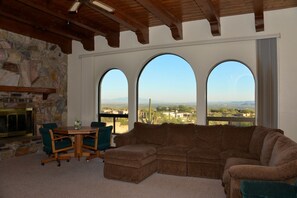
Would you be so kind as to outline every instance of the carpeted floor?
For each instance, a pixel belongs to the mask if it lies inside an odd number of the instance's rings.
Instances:
[[[91,198],[95,197],[108,198],[181,198],[224,198],[225,196],[220,180],[207,179],[190,177],[186,177],[158,174],[154,174],[139,184],[136,184],[106,179],[103,176],[103,168],[104,164],[101,159],[96,159],[86,162],[84,158],[79,161],[72,158],[70,162],[62,161],[59,168],[56,162],[49,163],[44,166],[40,166],[40,159],[45,158],[46,154],[38,153],[14,158],[8,160],[0,161],[0,198],[52,198],[56,197],[63,198]]]

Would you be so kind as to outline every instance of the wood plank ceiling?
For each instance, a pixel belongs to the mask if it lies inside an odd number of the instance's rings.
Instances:
[[[98,35],[106,38],[109,46],[114,47],[120,47],[120,31],[134,31],[139,42],[143,44],[149,44],[149,27],[164,25],[171,29],[171,35],[175,40],[179,40],[183,39],[182,23],[188,21],[201,20],[205,19],[208,20],[210,33],[214,36],[220,36],[221,32],[220,18],[226,16],[254,13],[255,19],[255,31],[263,31],[265,26],[264,11],[288,8],[297,6],[297,0],[99,0],[111,10],[108,11],[103,8],[96,5],[96,0],[0,0],[0,28],[42,40],[59,45],[64,53],[68,54],[72,52],[72,39],[81,42],[85,50],[94,51],[94,37]],[[68,10],[73,6],[76,1],[80,5],[75,13]]]

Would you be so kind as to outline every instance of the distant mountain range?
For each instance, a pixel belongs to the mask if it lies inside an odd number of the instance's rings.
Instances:
[[[121,98],[105,99],[102,100],[102,103],[107,104],[126,104],[128,103],[128,99],[127,97],[123,97]],[[139,101],[139,103],[144,104],[148,104],[149,102],[149,100],[148,99],[140,98]]]
[[[106,99],[104,99],[103,98],[102,103],[107,104],[125,104],[123,103],[127,104],[128,103],[128,99],[127,97],[123,97],[121,98]]]
[[[214,109],[226,107],[227,108],[235,108],[242,109],[251,108],[255,108],[255,102],[253,101],[216,101],[214,102],[209,102],[208,105],[210,108]],[[128,99],[127,97],[124,97],[120,98],[116,98],[112,99],[102,100],[102,102],[104,105],[105,107],[106,105],[113,106],[118,106],[127,105],[128,101]],[[159,101],[152,101],[152,107],[163,106],[185,105],[188,106],[195,106],[195,102],[191,102],[185,103],[184,102],[180,103],[176,102],[177,103],[171,103]],[[138,101],[141,107],[142,106],[148,106],[149,101],[148,99],[140,98]]]
[[[217,102],[210,102],[209,101],[208,106],[213,109],[221,108],[225,107],[226,108],[235,108],[242,109],[251,108],[255,108],[255,101],[219,101]]]

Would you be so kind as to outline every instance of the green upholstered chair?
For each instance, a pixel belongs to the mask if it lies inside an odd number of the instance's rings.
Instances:
[[[242,196],[244,198],[297,198],[297,186],[282,182],[274,181],[270,181],[242,180],[240,185]]]
[[[99,130],[93,135],[86,135],[83,139],[83,147],[94,151],[95,153],[88,158],[87,159],[87,160],[91,159],[95,157],[99,157],[104,158],[101,155],[100,151],[104,151],[110,148],[111,137],[111,133],[113,128],[112,126],[108,126],[104,127],[99,127]]]
[[[56,161],[58,162],[58,166],[60,166],[60,160],[65,160],[69,161],[71,157],[67,156],[62,156],[58,155],[62,152],[65,152],[73,148],[72,140],[67,136],[55,136],[52,130],[53,129],[46,128],[42,128],[42,126],[39,130],[42,137],[43,146],[43,150],[49,157],[49,158],[41,160],[41,164],[44,165],[44,164],[52,161]]]
[[[106,123],[104,122],[97,122],[93,121],[92,123],[91,121],[91,127],[97,128],[101,127],[105,127],[106,125]]]
[[[55,123],[44,123],[43,125],[42,123],[43,128],[53,129],[58,128],[58,125]]]

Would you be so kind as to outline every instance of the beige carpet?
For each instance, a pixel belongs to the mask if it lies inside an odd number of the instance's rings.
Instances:
[[[49,163],[44,166],[40,166],[40,159],[47,157],[42,152],[36,154],[28,155],[7,160],[0,161],[0,198],[66,198],[91,198],[95,197],[106,198],[177,198],[185,197],[186,198],[224,198],[225,196],[220,180],[207,179],[190,177],[183,177],[159,174],[154,174],[139,184],[130,183],[106,179],[103,176],[103,163],[101,159],[96,159],[86,162],[84,158],[80,161],[72,158],[70,162],[62,161],[61,167],[58,167],[56,162]]]

